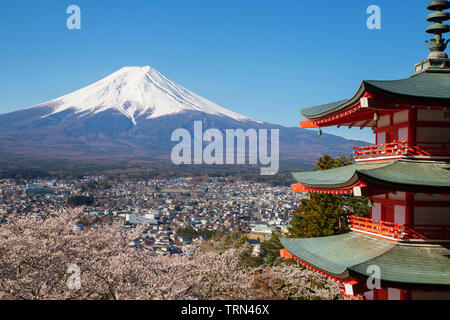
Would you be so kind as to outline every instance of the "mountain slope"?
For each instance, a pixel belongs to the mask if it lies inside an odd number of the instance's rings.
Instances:
[[[326,134],[320,138],[315,132],[298,128],[287,128],[254,120],[226,109],[188,90],[167,78],[151,67],[126,67],[91,85],[61,97],[33,107],[8,114],[0,115],[0,158],[19,156],[28,158],[57,159],[169,159],[171,150],[176,143],[171,141],[171,133],[178,128],[184,128],[192,132],[194,121],[198,120],[203,122],[203,129],[216,128],[223,132],[227,129],[280,129],[280,160],[296,160],[311,163],[324,153],[334,156],[351,154],[351,145],[366,145],[359,141],[351,141],[335,136]]]

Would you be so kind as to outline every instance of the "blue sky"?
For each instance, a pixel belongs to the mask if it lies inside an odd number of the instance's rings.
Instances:
[[[302,118],[298,109],[352,97],[362,80],[383,80],[404,78],[412,74],[414,64],[426,58],[428,51],[424,41],[431,37],[424,32],[427,0],[350,0],[342,1],[328,0],[316,1],[294,0],[132,0],[128,1],[106,0],[15,0],[0,2],[0,33],[2,45],[0,52],[0,113],[7,113],[53,99],[96,81],[124,66],[133,65],[151,65],[170,78],[191,90],[227,108],[256,119],[287,126],[297,126]],[[366,27],[367,7],[374,4],[380,6],[382,15],[382,30],[370,30]],[[372,141],[371,130],[324,128],[325,132],[347,137]],[[82,15],[82,30],[68,30],[66,8],[73,4],[80,6]]]

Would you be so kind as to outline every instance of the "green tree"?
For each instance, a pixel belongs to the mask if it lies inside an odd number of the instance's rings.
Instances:
[[[177,235],[183,237],[189,237],[196,238],[198,235],[198,233],[193,227],[189,226],[187,227],[178,229],[176,232]]]
[[[332,195],[326,194],[310,193],[308,198],[302,200],[300,207],[297,210],[292,221],[289,236],[295,238],[305,238],[329,236],[348,232],[348,228],[347,215],[368,216],[370,211],[368,204],[368,199],[364,197],[357,197],[346,195]],[[334,159],[328,155],[324,155],[318,159],[315,170],[326,170],[340,167],[351,164],[355,161],[352,157],[341,157]]]
[[[183,237],[183,236],[188,237],[196,238],[202,236],[207,237],[205,238],[209,239],[214,236],[216,232],[212,230],[198,230],[200,231],[195,230],[192,226],[188,226],[188,227],[181,228],[176,231],[176,235]]]
[[[273,263],[279,256],[280,258],[280,250],[284,248],[283,247],[279,239],[280,235],[280,233],[278,232],[274,232],[269,239],[262,242],[261,245],[261,255],[262,257],[267,259],[268,262]]]
[[[321,157],[317,160],[315,171],[332,169],[348,165],[349,165],[355,162],[353,157],[348,157],[342,156],[338,158],[334,159],[330,156],[329,155],[325,155]]]
[[[71,196],[68,200],[69,205],[73,206],[71,207],[82,206],[89,206],[94,204],[94,198],[92,197],[85,196],[81,195],[77,195],[75,196]]]
[[[248,249],[242,252],[240,257],[240,261],[242,265],[256,268],[267,263],[268,264],[274,264],[280,256],[280,250],[284,248],[279,239],[281,235],[279,232],[274,232],[269,239],[260,242],[261,248],[261,252],[259,256],[253,256],[253,247],[249,246]],[[246,237],[242,237],[237,245],[242,246],[243,243],[250,243],[250,239]]]
[[[290,234],[291,237],[300,238],[305,238],[328,236],[336,234],[339,228],[339,219],[343,212],[341,199],[333,195],[311,194],[309,198],[302,200],[301,205],[297,210],[291,223]]]

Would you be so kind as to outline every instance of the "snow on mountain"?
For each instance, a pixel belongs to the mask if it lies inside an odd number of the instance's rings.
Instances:
[[[228,117],[238,121],[256,121],[226,109],[188,90],[179,84],[169,79],[150,66],[142,67],[125,67],[117,71],[101,80],[74,92],[34,107],[35,108],[44,106],[53,108],[51,112],[42,118],[68,110],[72,110],[81,117],[96,114],[111,109],[116,109],[131,120],[136,125],[139,118],[152,119],[182,113],[186,111],[196,111],[214,115]]]
[[[364,146],[368,144],[325,134],[320,137],[314,132],[299,128],[288,128],[268,123],[256,121],[223,108],[170,80],[151,67],[125,67],[99,81],[79,90],[37,106],[0,115],[0,154],[7,155],[0,159],[0,168],[3,161],[16,166],[16,161],[34,161],[62,159],[76,163],[80,161],[139,161],[168,160],[176,143],[171,138],[175,129],[182,128],[194,132],[194,121],[202,121],[204,130],[214,128],[223,132],[227,129],[278,129],[280,158],[284,160],[300,159],[305,163],[314,164],[317,158],[325,153],[334,156],[345,155],[352,151],[352,146]]]

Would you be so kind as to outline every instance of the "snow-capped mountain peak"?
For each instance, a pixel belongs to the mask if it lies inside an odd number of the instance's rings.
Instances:
[[[215,115],[228,117],[240,121],[255,121],[249,118],[226,109],[190,91],[179,84],[169,79],[150,66],[134,67],[124,67],[99,81],[74,92],[35,107],[48,106],[53,108],[51,112],[42,118],[71,109],[81,117],[102,112],[111,109],[116,109],[129,118],[136,124],[137,118],[150,119],[190,111],[197,111]]]

